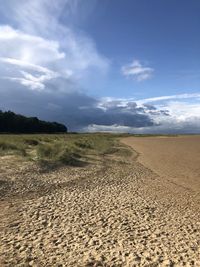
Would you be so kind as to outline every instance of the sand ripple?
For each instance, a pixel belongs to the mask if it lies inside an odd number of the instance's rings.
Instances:
[[[102,162],[88,167],[71,169],[63,169],[59,171],[55,171],[51,174],[40,174],[40,180],[49,181],[50,185],[44,191],[44,187],[38,187],[41,193],[25,196],[16,196],[10,199],[4,198],[1,203],[1,215],[0,266],[58,266],[114,266],[178,266],[200,266],[200,247],[199,214],[192,196],[187,191],[173,187],[168,183],[163,184],[159,176],[146,168],[135,159],[121,161],[105,158]],[[34,174],[29,173],[29,179],[34,179]]]

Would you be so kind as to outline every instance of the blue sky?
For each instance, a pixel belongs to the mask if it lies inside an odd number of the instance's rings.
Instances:
[[[199,64],[200,58],[199,52],[200,42],[199,28],[200,24],[200,5],[199,1],[172,1],[174,0],[164,1],[157,0],[149,1],[144,0],[138,1],[103,1],[98,1],[98,4],[83,27],[95,40],[101,52],[111,58],[113,63],[112,74],[110,81],[111,85],[111,89],[109,93],[112,95],[116,94],[121,97],[138,96],[139,93],[142,97],[162,95],[166,91],[171,94],[185,92],[195,92],[199,90],[200,72],[200,68]],[[155,69],[153,78],[144,83],[136,83],[129,79],[124,81],[123,77],[119,73],[120,66],[135,59],[138,59]],[[125,88],[122,92],[119,88],[117,94],[115,88],[119,86]],[[106,94],[102,88],[101,94]]]
[[[154,0],[51,0],[19,0],[0,1],[0,109],[13,111],[31,116],[37,116],[43,119],[60,121],[66,124],[70,130],[89,131],[121,131],[141,133],[175,133],[200,133],[200,55],[199,51],[200,43],[200,2],[196,0],[170,0],[166,1]]]

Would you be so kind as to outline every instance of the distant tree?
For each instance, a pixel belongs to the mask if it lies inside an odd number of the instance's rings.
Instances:
[[[22,115],[16,114],[14,112],[8,111],[4,112],[0,110],[0,132],[5,133],[63,133],[67,132],[67,128],[65,125],[55,122],[49,122],[40,120],[36,117],[26,117]]]

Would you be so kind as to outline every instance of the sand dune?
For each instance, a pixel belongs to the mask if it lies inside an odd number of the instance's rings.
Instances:
[[[191,191],[179,186],[175,186],[170,179],[166,180],[142,164],[135,154],[130,158],[105,157],[95,164],[80,168],[65,168],[47,173],[42,173],[36,170],[29,172],[22,168],[16,174],[10,170],[8,176],[2,170],[1,177],[8,181],[12,180],[12,185],[15,189],[16,194],[11,196],[12,187],[8,187],[4,192],[1,203],[0,225],[1,229],[0,252],[0,266],[77,266],[130,266],[200,266],[200,249],[199,210],[197,204],[197,196],[193,197]],[[135,139],[122,140],[135,148]],[[148,143],[147,139],[140,139]],[[29,186],[27,188],[27,178]]]

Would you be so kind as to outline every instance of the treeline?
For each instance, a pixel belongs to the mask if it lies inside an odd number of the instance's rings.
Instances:
[[[16,114],[14,112],[8,111],[4,112],[0,110],[0,132],[3,133],[63,133],[67,132],[67,128],[65,125],[55,122],[49,122],[40,120],[36,117],[26,117],[22,115]]]

